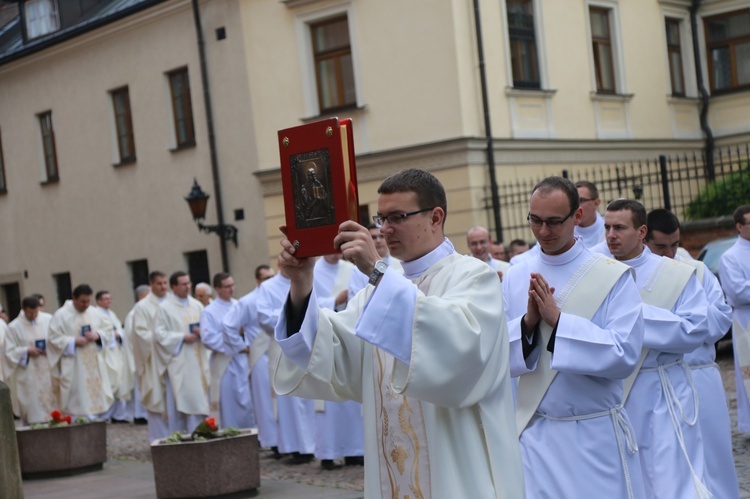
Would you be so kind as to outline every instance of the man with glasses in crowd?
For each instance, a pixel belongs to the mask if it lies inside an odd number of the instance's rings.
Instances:
[[[508,375],[507,334],[502,309],[497,300],[502,288],[494,270],[473,258],[457,254],[443,231],[447,205],[445,192],[438,179],[426,172],[409,168],[387,178],[378,189],[378,215],[373,219],[380,226],[392,255],[402,261],[403,275],[388,267],[378,253],[367,229],[352,221],[342,223],[333,244],[369,278],[369,285],[340,313],[318,308],[318,298],[313,290],[313,259],[296,259],[293,244],[284,238],[278,264],[290,275],[291,289],[274,334],[284,354],[271,360],[275,391],[331,400],[355,400],[363,402],[365,427],[365,494],[369,497],[407,496],[442,498],[468,497],[523,498],[523,478],[515,432],[511,387]]]
[[[641,350],[643,327],[641,300],[630,270],[624,265],[589,251],[574,235],[574,228],[582,216],[578,193],[571,181],[558,177],[549,177],[538,183],[532,191],[528,220],[540,248],[539,254],[510,267],[503,281],[503,294],[510,336],[511,375],[518,376],[516,421],[523,458],[527,498],[553,497],[568,498],[599,497],[644,498],[642,475],[632,429],[622,405],[623,379],[634,370]]]
[[[587,248],[591,248],[605,240],[604,219],[598,212],[598,208],[601,202],[596,185],[591,182],[583,180],[575,183],[579,196],[579,201],[582,212],[582,216],[580,222],[575,227],[575,236],[582,238],[583,243]]]
[[[486,263],[497,272],[498,276],[502,280],[503,273],[510,267],[510,263],[500,260],[496,260],[490,253],[492,242],[488,229],[482,226],[473,226],[467,233],[467,244],[472,256]]]

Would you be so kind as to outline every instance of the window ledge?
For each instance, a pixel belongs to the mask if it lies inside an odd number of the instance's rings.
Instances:
[[[535,89],[515,87],[505,87],[505,93],[507,96],[518,97],[539,97],[550,98],[558,91],[555,89]]]
[[[611,94],[605,93],[591,92],[590,95],[592,101],[617,102],[625,103],[631,101],[635,94]]]
[[[303,117],[299,119],[304,123],[307,123],[338,116],[339,114],[344,113],[356,112],[358,113],[367,110],[367,106],[359,106],[354,105],[337,108],[332,110],[328,110],[315,116]]]
[[[40,182],[40,185],[44,186],[49,185],[51,185],[59,183],[59,178],[60,177],[56,176],[55,177],[51,177],[47,179]]]
[[[719,99],[724,97],[731,98],[741,93],[750,93],[750,86],[745,86],[728,89],[724,89],[717,91],[713,91],[709,96],[711,100]]]
[[[683,96],[668,94],[667,97],[667,102],[670,104],[698,104],[702,101],[697,97]]]
[[[169,149],[169,151],[173,153],[188,149],[192,149],[196,146],[196,142],[194,141],[190,141],[182,144],[180,144],[173,148]]]
[[[281,3],[286,5],[289,8],[294,8],[308,4],[319,2],[322,2],[322,0],[280,0]]]
[[[137,158],[134,157],[130,158],[122,159],[120,162],[112,164],[113,167],[117,168],[125,166],[132,165],[136,163],[136,159]]]

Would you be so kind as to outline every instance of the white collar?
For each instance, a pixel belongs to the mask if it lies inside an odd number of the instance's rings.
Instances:
[[[404,271],[404,276],[409,279],[414,279],[419,277],[427,270],[436,263],[446,257],[456,252],[455,249],[450,240],[446,237],[442,243],[435,249],[423,256],[415,260],[408,262],[402,261],[401,264]]]

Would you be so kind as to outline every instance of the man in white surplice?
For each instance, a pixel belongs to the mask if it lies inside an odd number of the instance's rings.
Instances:
[[[750,433],[750,205],[741,205],[735,211],[733,217],[739,236],[734,245],[722,255],[719,268],[719,277],[728,302],[733,307],[733,335],[735,374],[737,390],[737,407],[738,431],[745,433]]]
[[[316,402],[316,440],[315,457],[321,460],[321,468],[331,470],[340,466],[333,459],[345,458],[345,462],[352,465],[364,455],[364,434],[361,403],[349,400],[342,402],[320,401]],[[341,254],[331,254],[321,257],[316,261],[314,269],[314,284],[315,294],[319,297],[319,307],[338,310],[345,308],[348,297],[348,287],[353,274],[360,273],[351,263],[341,260]]]
[[[140,389],[140,399],[142,406],[148,411],[148,434],[149,442],[166,437],[170,434],[167,421],[166,394],[164,384],[160,375],[155,352],[154,335],[156,317],[162,302],[166,299],[168,284],[166,275],[160,271],[152,271],[149,276],[150,293],[143,299],[137,302],[133,310],[133,354],[137,381]]]
[[[250,379],[252,406],[255,421],[258,428],[258,437],[261,447],[272,449],[272,457],[279,459],[283,456],[278,452],[278,424],[276,420],[269,379],[267,350],[270,339],[269,335],[262,333],[258,321],[256,301],[258,288],[262,282],[274,276],[274,272],[268,265],[264,264],[255,268],[256,288],[238,300],[223,318],[224,335],[227,348],[235,354],[243,354],[247,356],[250,370]]]
[[[133,367],[133,389],[129,400],[126,405],[126,417],[133,420],[134,424],[147,424],[147,411],[143,406],[141,402],[141,393],[137,371],[135,365],[135,354],[134,350],[137,339],[134,329],[135,305],[126,316],[124,323],[123,334],[123,342],[126,347],[126,352],[128,357],[128,361]],[[150,286],[143,284],[136,287],[134,291],[135,292],[136,304],[148,296],[150,292]]]
[[[81,284],[73,290],[72,299],[65,302],[63,306],[55,312],[50,323],[47,335],[47,357],[52,371],[53,387],[59,386],[60,411],[75,416],[82,416],[92,418],[108,409],[114,400],[102,348],[112,342],[112,336],[102,323],[102,317],[90,306],[93,290],[86,284]]]
[[[26,424],[47,422],[50,418],[50,412],[59,406],[53,391],[51,373],[46,354],[46,335],[51,315],[39,316],[39,302],[34,296],[23,298],[22,305],[22,313],[10,323],[5,341],[4,359],[0,362],[0,366],[5,363],[7,385],[10,389],[14,413]]]
[[[134,379],[134,369],[132,358],[128,354],[128,346],[124,344],[123,333],[123,325],[116,313],[111,308],[111,294],[105,290],[100,290],[95,295],[96,305],[95,310],[101,314],[103,321],[104,327],[108,329],[112,339],[111,343],[103,349],[105,359],[108,369],[112,390],[115,400],[109,409],[98,417],[104,420],[110,419],[112,423],[126,423],[127,414],[126,405],[132,394]]]
[[[526,258],[509,269],[503,281],[503,295],[508,316],[511,374],[518,377],[516,419],[522,453],[528,498],[643,498],[644,490],[637,450],[627,412],[622,407],[623,380],[635,369],[643,338],[643,321],[640,298],[630,268],[591,252],[574,235],[574,227],[581,217],[578,192],[571,181],[558,177],[549,177],[537,184],[532,192],[528,220],[540,249],[538,255]]]
[[[400,261],[391,256],[384,236],[381,231],[381,228],[372,223],[368,226],[368,230],[380,258],[386,262],[390,268],[402,272]],[[369,277],[358,270],[351,273],[348,289],[347,300],[351,301],[359,292],[367,286]]]
[[[200,319],[203,308],[201,303],[190,296],[191,284],[190,277],[185,272],[177,271],[170,276],[169,283],[172,291],[161,304],[156,315],[154,335],[154,352],[157,369],[166,393],[166,411],[170,432],[190,432],[210,414],[208,396],[210,377],[208,353],[202,343],[200,335]]]
[[[496,260],[490,253],[492,242],[488,229],[482,226],[474,226],[467,231],[467,244],[472,256],[490,265],[497,273],[501,281],[505,271],[511,266],[508,262],[501,260]]]
[[[217,417],[221,427],[250,428],[255,426],[251,403],[249,380],[249,369],[247,351],[234,352],[226,339],[223,327],[224,318],[237,301],[233,297],[235,284],[231,274],[221,272],[213,276],[213,284],[216,298],[202,312],[200,326],[202,343],[211,351],[211,384],[209,393],[211,406],[211,415]]]
[[[691,374],[699,397],[699,423],[703,437],[707,485],[715,498],[738,499],[740,494],[732,447],[731,424],[724,387],[718,366],[715,362],[716,352],[715,343],[725,335],[732,323],[732,309],[726,302],[720,283],[714,274],[700,261],[680,256],[678,251],[681,233],[679,220],[673,213],[665,209],[656,209],[648,213],[647,222],[648,230],[645,241],[651,252],[656,255],[674,259],[695,267],[697,272],[696,276],[701,284],[708,301],[709,336],[697,349],[684,355],[684,361],[691,367]]]
[[[606,242],[608,253],[635,270],[636,281],[642,298],[645,330],[639,369],[625,381],[624,401],[635,430],[647,498],[675,497],[684,498],[708,498],[704,479],[705,465],[702,434],[697,423],[699,406],[689,367],[683,360],[683,355],[693,351],[708,340],[708,305],[706,296],[696,276],[695,268],[670,259],[654,255],[643,243],[647,230],[647,216],[643,205],[633,200],[619,199],[608,204],[605,214]]]
[[[599,214],[598,209],[601,202],[596,185],[591,182],[583,180],[575,183],[579,196],[579,203],[582,210],[582,218],[578,225],[575,226],[575,236],[580,237],[585,247],[590,248],[604,241],[605,240],[604,223],[603,217]]]
[[[316,430],[314,401],[309,399],[290,395],[280,394],[276,397],[278,417],[278,449],[281,454],[292,454],[283,462],[296,465],[306,463],[314,460]],[[282,267],[277,275],[268,280],[259,288],[256,303],[258,323],[271,339],[289,293],[290,280]],[[269,366],[271,360],[269,355]]]
[[[381,224],[392,255],[402,260],[403,275],[390,269],[380,259],[367,229],[350,220],[341,224],[333,244],[370,279],[367,288],[353,299],[344,311],[338,313],[318,307],[318,298],[313,290],[313,259],[295,259],[293,245],[284,238],[278,264],[289,273],[292,289],[274,334],[279,344],[270,359],[275,391],[337,401],[350,399],[363,402],[365,429],[365,493],[367,497],[418,497],[449,498],[466,497],[523,498],[523,474],[516,437],[508,362],[507,330],[500,297],[503,291],[496,273],[481,261],[456,253],[443,231],[447,205],[444,189],[436,177],[424,171],[408,169],[389,176],[379,187],[377,223]]]

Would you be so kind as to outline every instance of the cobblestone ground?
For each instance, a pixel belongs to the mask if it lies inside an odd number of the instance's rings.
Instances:
[[[272,459],[270,451],[261,451],[261,478],[278,480],[289,480],[299,483],[340,488],[348,490],[364,490],[364,472],[361,466],[349,466],[330,471],[322,470],[318,461],[294,466]],[[750,437],[739,434],[736,430],[736,395],[731,344],[723,342],[720,346],[718,359],[726,391],[733,428],[733,448],[740,485],[742,499],[750,499]],[[107,432],[108,458],[116,460],[131,460],[143,462],[151,462],[146,426],[122,425],[108,425]]]

